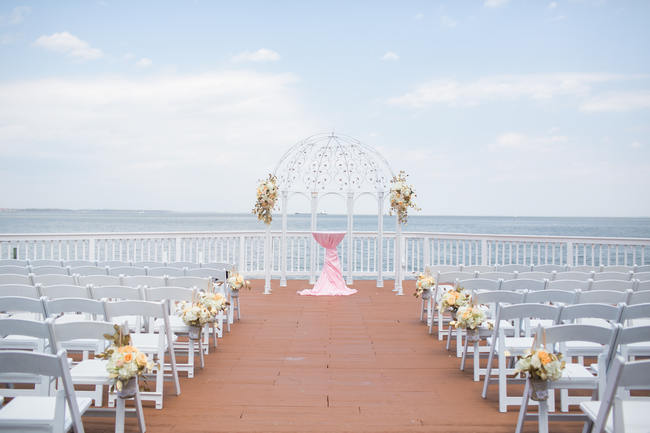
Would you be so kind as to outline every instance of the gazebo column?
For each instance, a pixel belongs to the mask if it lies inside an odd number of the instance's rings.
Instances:
[[[310,273],[309,284],[315,284],[316,280],[316,271],[317,259],[316,255],[317,253],[316,242],[312,235],[310,242]],[[315,232],[317,228],[318,197],[318,191],[312,191],[311,196],[311,233]]]
[[[264,254],[265,276],[264,294],[271,294],[271,269],[273,261],[272,256],[272,246],[271,229],[270,224],[266,224],[266,228],[264,246]]]
[[[353,235],[353,224],[354,202],[354,192],[348,192],[347,197],[347,242],[348,246],[347,249],[347,274],[346,285],[353,285],[353,257],[354,253],[353,246],[354,248]]]
[[[377,287],[383,287],[383,233],[384,193],[385,192],[381,191],[377,193],[378,207],[378,226],[376,244],[376,256],[375,254],[376,261],[375,265],[377,270]]]
[[[402,238],[401,234],[402,230],[401,224],[398,219],[396,222],[395,251],[395,290],[397,291],[397,295],[403,295],[402,282],[402,253],[401,249],[402,245]]]
[[[281,265],[281,272],[280,287],[286,287],[287,285],[287,218],[288,191],[284,190],[281,192],[282,204],[281,202],[282,210],[282,225],[281,248],[281,255],[280,259]]]

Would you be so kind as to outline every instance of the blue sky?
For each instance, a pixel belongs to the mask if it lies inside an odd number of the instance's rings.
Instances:
[[[394,171],[405,169],[416,189],[423,214],[597,216],[650,216],[650,155],[650,3],[645,1],[529,1],[518,0],[391,2],[368,1],[278,2],[126,2],[108,0],[68,2],[5,1],[0,4],[0,176],[0,207],[137,208],[197,211],[248,211],[253,203],[255,183],[274,167],[280,155],[295,142],[315,133],[334,130],[351,135],[378,149],[389,160]],[[342,203],[327,200],[322,206],[330,213],[342,209]],[[373,211],[375,204],[361,201],[360,211]],[[294,203],[295,211],[307,211],[308,203]]]

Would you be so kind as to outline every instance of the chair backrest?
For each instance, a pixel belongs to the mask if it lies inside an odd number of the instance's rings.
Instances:
[[[197,277],[210,278],[215,279],[219,281],[225,281],[226,277],[226,270],[221,270],[214,268],[196,268],[194,269],[186,269],[186,276],[191,277]]]
[[[31,273],[38,276],[45,275],[70,275],[69,268],[65,267],[49,266],[38,266],[36,267],[31,267]]]
[[[438,273],[436,277],[434,277],[437,285],[442,284],[454,284],[456,279],[460,280],[464,280],[476,277],[476,274],[472,272],[465,272],[455,271],[453,272],[442,272]]]
[[[77,282],[73,276],[52,274],[45,275],[33,275],[33,284],[50,285],[76,285]]]
[[[39,259],[37,260],[29,260],[29,264],[31,267],[50,266],[62,267],[64,263],[60,260],[43,259]]]
[[[108,267],[88,266],[82,266],[80,267],[71,267],[70,270],[71,274],[74,274],[82,276],[97,275],[108,275]]]
[[[90,275],[88,276],[78,276],[78,281],[79,285],[85,286],[90,284],[96,287],[101,286],[107,285],[111,286],[116,285],[121,285],[121,280],[119,276],[99,275]]]
[[[528,272],[532,271],[532,266],[530,265],[514,264],[509,264],[507,265],[497,265],[496,267],[498,272]]]
[[[48,317],[54,317],[63,313],[84,313],[96,315],[104,317],[104,303],[101,301],[83,298],[62,298],[58,299],[43,299],[45,311]]]
[[[3,265],[5,266],[0,266],[0,274],[9,274],[28,275],[30,271],[30,270],[27,266],[7,265]]]
[[[38,320],[32,320],[8,318],[0,318],[0,337],[4,337],[12,335],[33,337],[49,341],[50,337],[49,328],[49,324],[53,319],[48,319],[44,321]]]
[[[597,281],[592,282],[589,290],[600,290],[623,291],[632,290],[635,284],[634,281],[610,280],[601,280]]]
[[[122,278],[122,285],[132,287],[142,286],[153,287],[161,287],[166,285],[164,277],[142,276],[126,276]]]
[[[79,408],[70,372],[65,350],[59,350],[56,355],[22,351],[0,351],[0,373],[16,373],[33,374],[55,378],[60,378],[63,390],[57,392],[55,412],[56,431],[64,431],[66,406],[75,433],[83,433],[84,431]],[[13,426],[8,422],[3,423],[3,427],[19,431],[28,428],[22,421]],[[41,423],[34,428],[43,428]]]
[[[485,279],[498,280],[500,279],[505,280],[511,280],[517,278],[517,272],[500,272],[494,271],[496,272],[485,272],[477,274],[477,278]]]
[[[650,265],[643,265],[635,267],[635,271],[636,273],[649,272],[650,272]]]
[[[641,326],[633,326],[621,328],[618,335],[616,343],[620,345],[625,345],[644,342],[650,342],[650,325],[645,325]]]
[[[109,261],[100,261],[96,264],[101,267],[107,267],[111,268],[118,267],[127,267],[132,266],[132,263],[129,261],[111,260],[107,260]]]
[[[610,266],[602,266],[601,269],[601,273],[604,272],[620,272],[627,273],[631,272],[635,270],[635,266],[633,266],[608,265]]]
[[[617,336],[618,327],[613,324],[607,327],[594,325],[580,324],[563,324],[546,327],[545,332],[546,347],[550,348],[559,343],[563,343],[572,341],[589,342],[603,345],[603,352],[608,354],[613,347]],[[605,364],[608,363],[607,359],[604,359]]]
[[[156,268],[149,268],[147,272],[147,276],[167,276],[180,277],[185,275],[185,270],[181,268],[171,267],[160,267]]]
[[[591,291],[578,292],[578,296],[577,303],[601,303],[612,304],[627,303],[628,299],[632,292],[630,291],[623,292],[610,290],[589,290]]]
[[[50,331],[52,336],[52,340],[59,344],[66,341],[81,339],[90,339],[108,343],[103,334],[113,335],[115,331],[114,327],[114,323],[105,321],[90,321],[58,322],[55,321],[50,323]]]
[[[563,307],[560,316],[560,323],[569,321],[573,322],[580,319],[600,319],[615,323],[619,321],[623,310],[623,304],[617,305],[598,303],[586,303],[582,304],[567,305]]]
[[[650,291],[650,280],[646,281],[637,281],[636,284],[635,290],[640,292],[641,291]]]
[[[92,298],[96,300],[106,299],[115,300],[144,300],[142,289],[138,287],[120,286],[96,286],[91,285],[90,290]]]
[[[486,291],[492,291],[500,289],[501,280],[494,280],[478,278],[473,278],[469,279],[458,281],[458,286],[463,288],[469,291],[481,290]]]
[[[0,297],[5,296],[14,296],[35,298],[39,298],[40,294],[35,286],[22,284],[4,284],[0,286]]]
[[[476,292],[473,296],[474,301],[478,304],[519,304],[524,303],[524,294],[519,292],[499,290],[500,291],[488,291]]]
[[[194,268],[198,268],[202,266],[198,263],[191,262],[185,261],[179,261],[175,262],[170,262],[166,264],[167,267],[180,268],[178,269],[186,268],[190,269]]]
[[[579,265],[570,267],[569,268],[570,271],[585,272],[589,273],[596,272],[600,272],[600,268],[599,266],[585,265]]]
[[[560,280],[556,279],[548,282],[547,286],[547,290],[561,290],[574,291],[578,290],[585,291],[589,289],[591,282],[588,280],[579,281],[581,280],[566,280],[564,279]]]
[[[610,368],[607,374],[606,386],[602,396],[598,411],[591,432],[598,433],[604,433],[609,422],[614,432],[625,432],[622,419],[623,413],[622,409],[615,407],[619,402],[616,396],[620,387],[626,388],[631,387],[638,389],[650,389],[650,360],[634,361],[627,362],[620,356],[616,356],[613,360]],[[611,421],[609,421],[611,415]]]
[[[156,302],[152,301],[134,300],[123,300],[121,301],[111,301],[105,303],[105,310],[107,315],[107,319],[110,320],[122,316],[143,316],[153,318],[168,318],[168,312],[164,301],[160,301]]]
[[[170,286],[190,288],[195,288],[201,290],[207,291],[211,290],[212,282],[207,278],[193,277],[187,276],[189,277],[171,277],[167,279],[167,285]]]
[[[540,291],[546,289],[546,280],[515,279],[507,280],[502,282],[501,286],[501,290],[516,291],[526,290],[529,291]]]
[[[7,284],[31,285],[33,285],[33,282],[30,276],[26,275],[12,274],[0,274],[0,284],[4,285]]]
[[[29,264],[28,260],[12,259],[1,259],[0,262],[0,266],[14,265],[17,266],[25,267],[29,265]]]
[[[564,265],[546,264],[544,265],[537,265],[533,266],[533,271],[546,272],[562,272],[567,270],[567,267]]]
[[[458,269],[458,266],[431,266],[432,272],[438,271],[442,272],[459,271],[476,273],[477,272],[493,272],[497,270],[495,266],[483,265],[476,265],[466,266],[462,265],[461,269]],[[449,268],[444,270],[440,268],[444,267]]]
[[[650,281],[650,272],[642,272],[638,273],[635,273],[633,278],[639,281]]]
[[[625,321],[639,319],[650,319],[650,303],[645,303],[643,304],[629,305],[625,307],[621,315],[621,322],[624,323]]]
[[[630,296],[628,300],[628,305],[632,305],[644,303],[650,303],[650,290],[643,290],[645,291],[641,291],[633,292]]]
[[[139,268],[127,266],[122,266],[120,267],[109,267],[109,275],[120,276],[118,275],[129,276],[146,276],[146,268]]]
[[[43,318],[45,317],[45,311],[41,299],[13,296],[9,296],[5,297],[0,297],[0,312],[8,312],[12,313],[23,312],[34,313]]]
[[[74,260],[72,261],[65,261],[63,265],[71,268],[80,267],[97,267],[97,263],[96,261],[84,260]]]
[[[566,304],[570,304],[574,303],[577,297],[576,292],[572,292],[560,290],[541,290],[535,291],[526,292],[525,297],[525,303],[543,303]]]
[[[632,270],[626,273],[620,272],[615,272],[596,272],[594,275],[594,281],[608,280],[612,280],[631,281],[633,276]]]
[[[37,285],[41,294],[49,299],[68,298],[82,298],[89,299],[91,298],[89,290],[87,286],[67,285],[53,285],[49,286]]]
[[[532,271],[530,272],[520,272],[517,277],[517,279],[543,280],[551,280],[554,278],[554,274],[551,272]]]
[[[499,310],[499,320],[512,320],[529,318],[531,319],[552,320],[555,324],[558,321],[561,308],[553,305],[522,303],[503,306]]]
[[[587,281],[592,278],[594,272],[585,272],[575,271],[564,271],[556,273],[555,280],[570,280]]]
[[[194,289],[182,287],[167,286],[163,287],[146,288],[144,291],[146,301],[156,301],[169,300],[174,302],[179,301],[186,301],[190,302],[194,300],[196,296],[196,292]]]

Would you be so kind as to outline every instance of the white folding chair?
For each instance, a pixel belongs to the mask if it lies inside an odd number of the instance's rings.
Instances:
[[[600,271],[602,272],[600,273],[609,272],[621,272],[626,273],[635,271],[635,266],[628,266],[614,265],[611,265],[607,266],[602,266]]]
[[[70,275],[69,269],[68,267],[54,266],[37,266],[35,267],[31,267],[31,273],[38,276],[47,275]]]
[[[516,291],[544,291],[547,287],[547,280],[521,279],[511,279],[502,282],[501,286],[501,290]]]
[[[31,272],[30,271],[29,267],[25,266],[9,265],[3,265],[5,266],[0,266],[0,274],[10,274],[23,275],[27,275]]]
[[[637,280],[636,283],[635,291],[641,292],[642,291],[650,291],[650,280],[646,281],[641,281]]]
[[[122,285],[132,287],[138,287],[136,286],[145,287],[161,287],[166,285],[166,281],[164,277],[144,276],[124,276],[122,279]]]
[[[29,260],[29,266],[33,267],[48,266],[62,267],[64,263],[60,260],[44,259],[40,259],[38,260]]]
[[[113,323],[100,321],[84,321],[86,322],[50,323],[51,340],[55,342],[59,349],[67,343],[72,344],[80,340],[95,340],[95,345],[98,349],[95,355],[105,350],[107,341],[104,336],[106,334],[111,335],[115,332]],[[91,359],[86,359],[74,364],[69,371],[73,385],[89,385],[94,387],[96,391],[76,391],[80,395],[86,395],[94,400],[97,407],[102,407],[103,387],[111,384],[112,379],[110,378],[106,368],[107,361],[95,357]],[[115,433],[123,433],[124,425],[126,411],[124,398],[116,398],[117,404],[115,410]],[[139,388],[137,386],[134,398],[135,410],[140,432],[144,433],[146,429]],[[106,414],[104,410],[96,410],[101,414]]]
[[[534,333],[537,329],[526,328],[525,325],[532,320],[546,320],[556,323],[559,318],[561,308],[553,305],[523,303],[499,307],[493,331],[489,341],[490,347],[487,366],[482,395],[483,398],[487,398],[488,384],[496,379],[492,377],[492,364],[495,354],[498,359],[498,365],[497,378],[499,386],[499,412],[506,412],[509,405],[518,405],[522,402],[520,397],[511,396],[507,395],[507,382],[518,383],[522,380],[507,378],[514,373],[514,369],[506,367],[506,362],[508,358],[521,355],[532,346]],[[513,323],[514,336],[510,337],[506,336],[506,328],[502,325],[503,321]]]
[[[129,261],[115,260],[106,260],[104,261],[98,261],[97,266],[104,267],[114,268],[117,267],[129,267],[134,265]]]
[[[118,286],[112,285],[98,286],[90,285],[91,298],[98,300],[104,299],[113,300],[144,300],[144,293],[141,287]]]
[[[547,287],[548,290],[557,290],[576,291],[578,290],[583,291],[588,291],[591,283],[589,280],[577,280],[557,279],[548,282]]]
[[[600,272],[600,266],[586,265],[577,265],[575,266],[569,267],[569,271],[586,272],[590,273],[595,272]]]
[[[222,282],[226,280],[226,271],[214,268],[200,268],[186,269],[186,277],[196,277],[209,278],[213,280],[222,281]]]
[[[618,326],[613,326],[606,328],[590,325],[567,324],[549,327],[545,329],[546,349],[552,352],[561,352],[564,343],[573,341],[594,343],[601,346],[601,352],[599,356],[599,371],[605,371],[615,343]],[[599,381],[598,376],[593,374],[589,369],[581,364],[567,363],[560,379],[553,381],[547,381],[548,390],[561,389],[572,389],[591,390],[593,397],[597,396]],[[552,402],[545,400],[539,402],[538,414],[533,415],[527,413],[532,390],[531,379],[527,377],[515,432],[520,433],[523,428],[524,421],[534,417],[538,418],[538,428],[540,433],[548,433],[548,425],[549,417],[554,418],[554,415],[549,415],[549,407]],[[565,421],[570,415],[563,414],[556,417]],[[582,421],[583,417],[578,416],[578,420]],[[582,397],[583,401],[590,397]]]
[[[628,300],[628,305],[632,305],[644,303],[650,303],[650,290],[644,290],[646,291],[633,292],[630,296]]]
[[[123,266],[119,267],[109,267],[109,275],[118,276],[146,276],[146,268],[140,268],[128,266]]]
[[[83,276],[100,275],[105,276],[103,275],[108,275],[108,267],[88,266],[82,266],[78,267],[71,267],[69,272],[73,275]]]
[[[478,272],[477,278],[485,279],[498,280],[512,280],[517,278],[517,272],[508,272],[495,271],[491,272]]]
[[[91,299],[89,288],[87,286],[69,285],[45,285],[37,284],[36,286],[42,296],[44,296],[50,299],[67,298],[84,298]]]
[[[446,324],[451,320],[450,316],[437,310],[437,304],[444,292],[453,288],[457,280],[465,280],[477,277],[477,272],[465,272],[455,271],[453,272],[440,272],[436,275],[435,280],[436,282],[433,294],[430,299],[430,304],[428,318],[429,334],[433,333],[433,329],[434,321],[437,321],[438,327],[438,339],[442,341],[447,330],[444,326]],[[431,319],[429,322],[429,316]]]
[[[32,275],[7,274],[0,274],[0,285],[14,284],[25,285],[33,285]]]
[[[594,281],[612,280],[625,281],[631,281],[634,275],[632,271],[627,272],[596,272],[593,277]]]
[[[200,268],[201,266],[200,264],[192,262],[184,261],[175,261],[177,262],[172,262],[166,263],[166,266],[169,267],[181,269],[186,268],[190,269],[191,268]]]
[[[643,304],[628,305],[624,308],[621,314],[620,322],[625,326],[633,326],[650,325],[650,303],[641,303]]]
[[[460,270],[458,266],[447,266],[449,267],[436,266],[432,267],[432,272],[445,272],[460,271],[465,272],[478,273],[493,272],[497,270],[495,266],[483,265],[476,265],[468,266],[460,265]]]
[[[597,290],[591,290],[589,291],[582,291],[578,292],[576,303],[602,303],[615,305],[621,303],[626,303],[631,295],[632,291]]]
[[[531,271],[529,272],[520,272],[517,277],[517,279],[538,280],[542,280],[540,281],[546,280],[551,281],[556,275],[552,272]]]
[[[533,271],[546,272],[562,272],[567,270],[567,267],[564,265],[544,264],[546,265],[534,265],[532,269]]]
[[[149,319],[148,332],[144,332],[139,329],[131,336],[132,344],[152,358],[158,365],[154,368],[155,376],[155,391],[140,392],[142,400],[154,401],[156,409],[163,409],[163,391],[165,375],[165,371],[170,371],[175,388],[176,395],[180,395],[180,387],[174,347],[174,340],[169,321],[168,308],[165,301],[156,302],[132,300],[105,302],[106,316],[110,321],[119,320],[119,317],[140,315]],[[114,402],[115,396],[110,396],[109,401],[109,406]],[[165,354],[169,352],[169,365],[165,361]]]
[[[166,285],[169,286],[189,288],[196,289],[197,291],[212,292],[214,291],[213,283],[209,278],[186,276],[184,277],[170,277],[166,278]],[[217,338],[222,338],[223,334],[223,324],[226,323],[228,332],[230,329],[230,322],[226,316],[226,313],[220,312],[215,322],[209,325],[213,338],[215,347],[217,344]],[[205,347],[204,350],[207,355],[209,348],[209,339],[204,340]],[[206,270],[206,268],[200,268],[196,271]],[[239,305],[237,305],[237,312],[239,315]],[[231,298],[230,303],[234,302]],[[206,333],[206,339],[208,336]]]
[[[55,396],[23,396],[17,397],[0,409],[0,431],[48,431],[54,433],[63,433],[73,428],[76,433],[84,433],[81,416],[90,406],[90,399],[77,397],[71,379],[65,351],[61,350],[56,355],[15,351],[0,352],[0,373],[18,373],[35,374],[61,379],[63,389],[56,392]]]
[[[650,272],[650,265],[641,265],[635,267],[635,272],[639,273],[644,272]]]
[[[77,285],[77,282],[74,276],[54,274],[48,274],[44,275],[32,275],[33,284],[39,284],[44,286],[57,285]]]
[[[641,272],[639,273],[635,273],[633,277],[635,279],[638,281],[644,281],[642,282],[650,281],[650,272]]]
[[[3,266],[12,265],[25,267],[29,265],[29,261],[27,260],[13,259],[1,259],[0,262],[0,266]]]
[[[572,292],[560,290],[541,290],[537,291],[525,292],[525,303],[537,303],[567,305],[575,303],[577,296],[576,292]]]
[[[568,280],[587,281],[593,279],[594,271],[589,272],[585,272],[570,270],[572,271],[564,271],[556,273],[555,280]]]
[[[528,272],[532,271],[532,265],[510,264],[506,265],[497,265],[495,269],[499,272],[517,272],[519,273],[524,272]]]
[[[650,360],[625,362],[623,358],[618,355],[614,360],[607,374],[607,385],[602,396],[599,401],[588,401],[580,404],[580,408],[588,418],[582,432],[601,433],[644,433],[648,431],[648,413],[650,413],[650,400],[646,397],[629,397],[624,399],[620,397],[619,389],[650,389]]]
[[[63,262],[63,265],[72,268],[76,267],[89,266],[95,267],[97,266],[97,262],[96,261],[84,260],[74,260],[70,261],[67,261]]]
[[[147,273],[148,276],[173,277],[181,277],[185,275],[185,270],[181,268],[169,267],[159,267],[155,268],[148,268]]]
[[[116,286],[123,285],[119,276],[100,275],[96,275],[82,276],[83,275],[77,277],[79,285],[84,286],[91,285],[95,287],[102,286]]]

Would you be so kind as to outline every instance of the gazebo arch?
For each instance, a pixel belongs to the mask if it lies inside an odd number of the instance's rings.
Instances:
[[[394,174],[389,164],[383,156],[372,147],[349,136],[332,132],[313,135],[292,146],[281,158],[272,173],[277,177],[280,194],[282,217],[281,256],[281,286],[286,286],[287,252],[287,210],[289,199],[296,194],[306,195],[311,201],[311,230],[315,231],[317,227],[318,205],[320,197],[331,194],[342,197],[346,202],[347,224],[347,266],[346,279],[348,284],[352,284],[352,271],[353,243],[352,234],[355,202],[361,196],[370,195],[376,198],[378,224],[376,257],[378,262],[377,287],[383,286],[382,268],[383,258],[383,219],[385,200],[390,190],[390,183]],[[315,283],[316,273],[316,243],[312,238],[310,246],[310,284]]]

